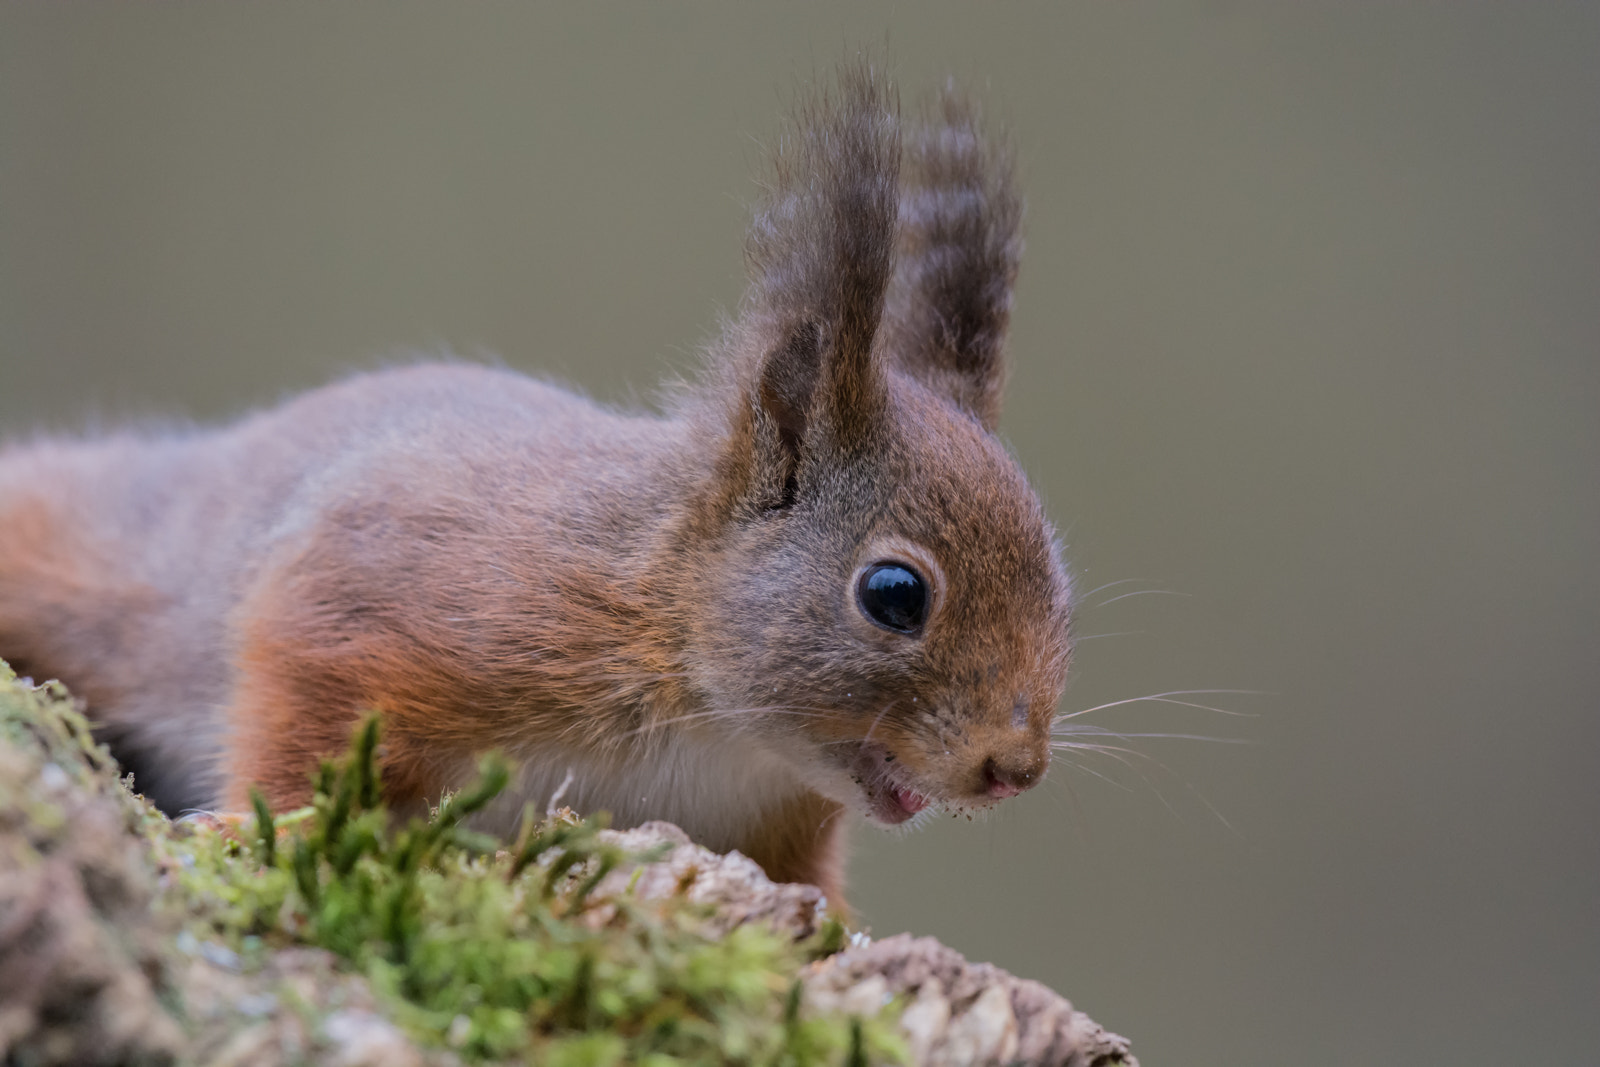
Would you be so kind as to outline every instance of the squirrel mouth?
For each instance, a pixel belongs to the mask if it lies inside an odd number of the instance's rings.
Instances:
[[[851,768],[854,779],[863,791],[867,804],[867,814],[870,819],[883,825],[900,825],[933,803],[929,796],[899,781],[890,773],[896,757],[885,746],[874,744],[864,746]]]

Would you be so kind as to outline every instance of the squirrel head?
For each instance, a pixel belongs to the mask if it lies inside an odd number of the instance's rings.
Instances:
[[[837,91],[807,97],[776,148],[773,181],[747,238],[751,283],[740,313],[712,354],[710,387],[692,412],[705,476],[685,533],[685,673],[719,727],[753,734],[788,763],[808,787],[882,823],[901,823],[926,807],[982,808],[1037,784],[1049,766],[1049,730],[1069,662],[1070,589],[1056,538],[1021,470],[994,433],[1005,372],[1004,342],[1021,245],[1010,153],[981,129],[976,109],[948,85],[918,121],[902,126],[893,92],[866,66],[846,70]]]

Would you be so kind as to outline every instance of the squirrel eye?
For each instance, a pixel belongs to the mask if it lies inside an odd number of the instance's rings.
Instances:
[[[928,601],[928,590],[923,580],[915,571],[900,563],[880,562],[870,566],[862,573],[857,586],[857,601],[862,612],[870,620],[886,629],[908,634],[920,631],[926,616]]]

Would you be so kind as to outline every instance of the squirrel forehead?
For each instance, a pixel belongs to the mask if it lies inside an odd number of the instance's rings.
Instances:
[[[941,549],[960,557],[971,557],[987,569],[1005,571],[1046,565],[1055,554],[1051,530],[1040,501],[1014,458],[994,435],[983,429],[976,420],[946,404],[913,395],[896,408],[894,443],[887,453],[896,489],[890,500],[896,521],[907,526],[905,532],[933,549]]]

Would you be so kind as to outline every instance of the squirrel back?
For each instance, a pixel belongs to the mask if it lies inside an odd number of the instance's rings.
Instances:
[[[773,178],[747,242],[751,289],[694,383],[678,386],[660,412],[621,413],[511,372],[467,364],[421,365],[354,377],[214,432],[36,444],[0,453],[0,654],[28,673],[59,676],[77,689],[142,788],[168,809],[245,806],[253,785],[279,805],[303,802],[317,759],[344,750],[354,721],[373,708],[384,716],[383,777],[391,805],[417,811],[468,775],[476,752],[500,746],[524,767],[506,811],[556,792],[579,810],[610,809],[621,824],[670,818],[708,846],[745,850],[775,878],[813,881],[839,894],[842,812],[899,825],[932,808],[984,808],[1039,781],[1069,654],[1070,591],[1052,530],[1018,466],[995,436],[1021,218],[1007,151],[983,133],[974,108],[950,88],[903,130],[891,89],[860,65],[803,102],[776,150]]]

